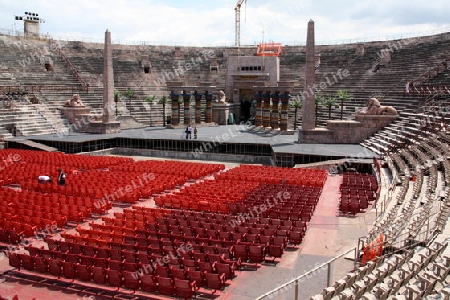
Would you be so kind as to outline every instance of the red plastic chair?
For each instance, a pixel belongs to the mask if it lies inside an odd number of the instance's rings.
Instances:
[[[187,269],[187,275],[189,279],[190,283],[191,282],[195,281],[197,289],[201,288],[202,287],[206,287],[206,280],[203,272],[196,270]]]
[[[175,268],[171,267],[170,269],[170,273],[171,273],[173,279],[178,278],[176,279],[186,280],[188,279],[187,275],[186,270],[179,268]]]
[[[225,280],[232,279],[236,276],[235,273],[236,268],[237,268],[235,263],[234,262],[230,263],[223,263],[217,262],[215,265],[218,274],[224,274],[225,276]]]
[[[207,273],[204,273],[206,281],[207,288],[215,290],[213,291],[213,295],[217,290],[222,290],[225,286],[225,274],[221,274],[211,273],[205,272]]]
[[[156,292],[158,288],[157,282],[156,278],[152,275],[148,274],[141,274],[140,277],[140,289],[145,292]]]
[[[284,251],[282,247],[278,245],[268,245],[267,248],[267,254],[273,258],[272,261],[273,262],[274,262],[276,258],[281,258],[284,252],[282,251]]]
[[[33,257],[28,255],[28,254],[19,253],[18,255],[19,255],[22,267],[27,270],[29,271],[33,271],[35,269],[35,265],[34,262]]]
[[[249,248],[249,261],[255,263],[255,268],[257,268],[258,264],[263,262],[265,259],[266,254],[266,250],[264,246],[260,245],[250,245]]]
[[[118,270],[107,269],[105,270],[107,278],[107,283],[112,286],[117,288],[118,291],[122,285],[122,272]]]
[[[73,263],[79,263],[80,261],[79,255],[78,254],[66,253],[64,254],[63,255],[64,261],[70,262]]]
[[[234,246],[234,256],[236,259],[240,259],[243,261],[247,261],[249,258],[249,252],[248,247],[247,245],[237,244],[235,245]]]
[[[48,267],[46,259],[44,257],[36,256],[34,257],[33,258],[35,266],[35,270],[40,273],[44,273],[44,274],[48,273]]]
[[[92,278],[91,266],[79,264],[76,264],[75,266],[76,270],[77,278],[78,279],[85,282],[89,282],[93,279]]]
[[[175,295],[176,295],[184,299],[190,299],[194,297],[197,289],[196,285],[196,281],[191,281],[184,279],[180,279],[176,278],[174,279]]]
[[[50,274],[58,277],[58,280],[60,277],[62,272],[62,268],[61,261],[55,259],[49,258],[47,259],[48,269]]]
[[[301,244],[304,236],[304,232],[293,230],[292,229],[289,233],[289,237],[288,237],[290,245],[291,244],[296,245]]]
[[[107,260],[108,264],[108,269],[110,269],[120,271],[123,269],[123,261],[114,260],[110,259]]]
[[[157,277],[158,283],[158,292],[162,294],[162,295],[173,296],[175,292],[174,282],[171,278],[167,277],[158,277],[160,276]]]
[[[108,268],[108,259],[104,258],[94,258],[93,265],[93,266],[97,267],[106,268],[104,269]]]
[[[213,262],[203,261],[199,261],[198,263],[199,269],[200,271],[205,272],[209,272],[211,273],[216,272],[215,265],[215,263]]]
[[[136,255],[137,258],[139,263],[143,265],[150,264],[151,262],[151,255],[150,255],[146,252],[138,252]]]
[[[171,277],[170,270],[168,266],[166,265],[162,265],[158,264],[155,269],[156,276],[157,275],[163,277]],[[161,263],[164,261],[162,259],[158,261]]]
[[[132,289],[134,293],[139,287],[140,283],[138,274],[136,272],[124,271],[122,272],[124,283],[124,287],[131,289]]]
[[[62,268],[62,272],[64,277],[70,279],[75,280],[77,274],[76,273],[76,263],[74,263],[67,261],[63,261],[65,262],[61,262]]]

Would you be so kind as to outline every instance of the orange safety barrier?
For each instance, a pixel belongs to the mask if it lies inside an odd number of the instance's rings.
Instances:
[[[383,255],[384,239],[384,237],[381,233],[378,238],[374,241],[368,245],[365,246],[363,252],[363,256],[362,254],[360,265],[364,266],[367,262],[375,260],[378,256],[379,257]]]
[[[273,42],[269,43],[262,43],[258,44],[257,52],[257,56],[274,56],[278,57],[281,54],[282,50],[282,44],[280,43],[276,43]]]

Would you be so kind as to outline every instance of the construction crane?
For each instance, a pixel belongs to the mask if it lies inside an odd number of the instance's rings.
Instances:
[[[239,47],[240,45],[240,13],[241,5],[247,0],[238,0],[237,4],[235,8],[235,46]]]

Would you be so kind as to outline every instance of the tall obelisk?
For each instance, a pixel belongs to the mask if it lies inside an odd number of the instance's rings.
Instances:
[[[306,62],[305,83],[303,88],[304,92],[304,98],[302,108],[302,130],[311,130],[315,128],[315,96],[314,92],[315,74],[315,51],[314,28],[314,21],[311,19],[308,23],[307,33],[306,52]]]
[[[105,34],[104,53],[104,59],[103,82],[103,108],[102,123],[111,123],[116,122],[113,108],[115,103],[114,102],[114,85],[113,64],[112,55],[111,38],[111,34],[109,30],[106,30]]]

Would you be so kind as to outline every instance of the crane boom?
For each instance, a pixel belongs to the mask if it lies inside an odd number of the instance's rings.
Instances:
[[[235,8],[235,46],[239,47],[240,45],[240,11],[241,5],[247,0],[238,0],[237,4]]]

